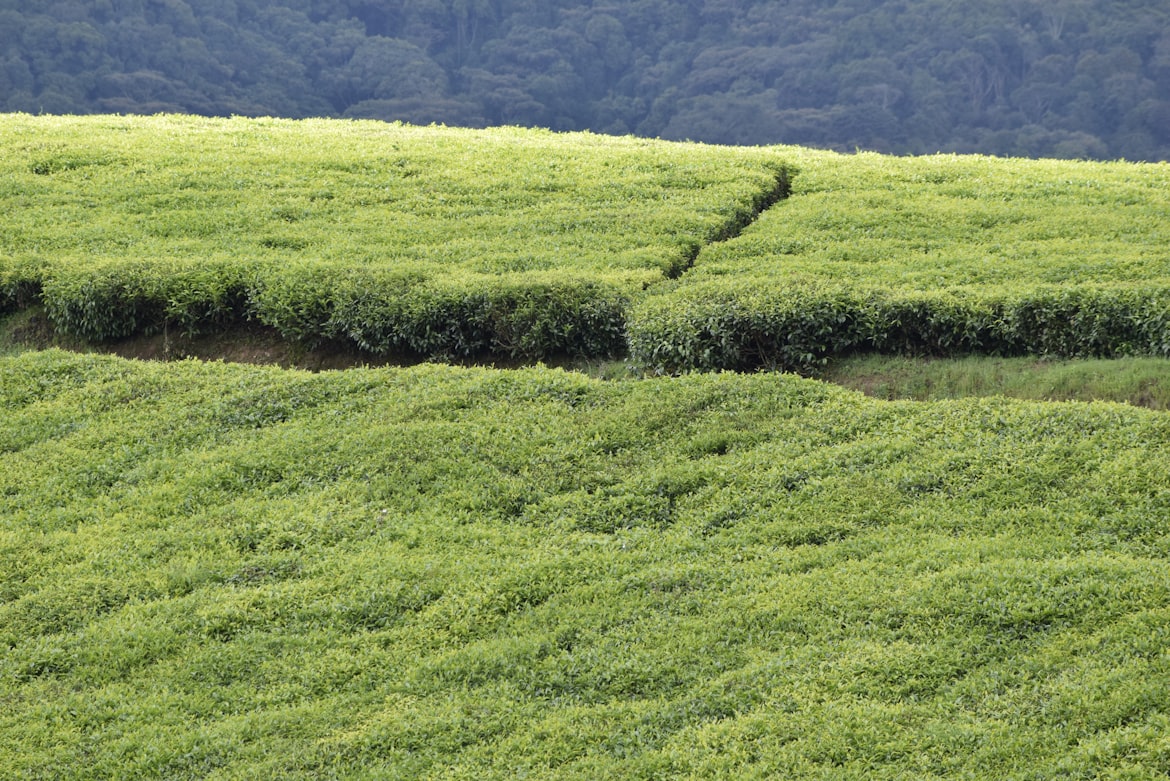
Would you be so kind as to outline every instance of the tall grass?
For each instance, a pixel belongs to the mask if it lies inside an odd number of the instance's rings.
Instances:
[[[1170,410],[1170,368],[1163,358],[1128,358],[1109,360],[1064,360],[1025,358],[993,358],[974,356],[955,359],[924,359],[868,355],[841,359],[831,363],[817,376],[878,398],[928,400],[1000,395],[1021,399],[1063,401],[1117,401],[1159,410]]]

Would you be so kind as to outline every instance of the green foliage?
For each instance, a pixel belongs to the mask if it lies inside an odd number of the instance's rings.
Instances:
[[[650,371],[775,368],[808,372],[851,350],[937,356],[978,353],[1102,357],[1133,354],[1170,355],[1170,272],[1164,242],[1170,181],[1165,165],[1103,164],[943,156],[901,159],[869,154],[847,156],[796,148],[727,148],[508,129],[478,131],[325,121],[9,117],[0,126],[11,149],[0,203],[12,217],[0,230],[0,312],[41,300],[53,324],[67,335],[100,342],[169,328],[190,334],[213,331],[250,317],[306,345],[342,342],[382,356],[462,358],[490,355],[529,361],[555,356],[595,358],[630,352],[635,364]]]
[[[0,315],[24,309],[41,299],[41,280],[44,274],[37,259],[25,259],[21,261],[6,258],[0,265]]]
[[[825,355],[860,343],[864,302],[853,292],[841,287],[762,289],[747,278],[742,285],[684,284],[672,293],[648,298],[633,312],[629,329],[631,357],[640,365],[659,371],[711,370],[716,369],[749,370],[759,369],[806,370],[821,363]]]
[[[997,395],[1034,400],[1119,401],[1160,410],[1170,409],[1170,384],[1166,377],[1167,366],[1164,358],[1127,358],[1108,360],[1077,359],[1067,360],[973,356],[950,359],[925,359],[868,354],[831,361],[818,375],[822,379],[864,392],[877,398],[928,400]]]
[[[856,350],[931,355],[986,353],[1099,357],[1132,354],[1170,355],[1170,263],[1165,246],[1170,170],[1164,165],[1099,164],[941,156],[903,159],[865,154],[850,157],[784,147],[781,152],[799,171],[792,194],[733,239],[704,247],[691,271],[673,290],[635,305],[630,314],[630,345],[635,360],[656,371],[763,367],[811,371],[833,356]]]
[[[0,356],[0,768],[28,778],[932,778],[1165,777],[1170,591],[1167,581],[1170,427],[1164,415],[1113,404],[1033,404],[997,399],[892,404],[787,375],[706,374],[611,383],[543,368],[504,372],[435,366],[315,374],[196,362],[159,365],[46,351]],[[375,352],[444,356],[614,353],[628,336],[634,359],[655,370],[809,368],[857,349],[910,353],[1170,354],[1166,166],[834,155],[798,149],[730,149],[511,130],[480,132],[357,123],[15,116],[0,121],[0,314],[40,301],[58,329],[97,340],[168,327],[197,332],[250,316],[301,342],[341,339]]]
[[[493,276],[478,274],[430,281],[421,270],[304,267],[296,273],[284,272],[259,281],[251,298],[256,317],[302,343],[325,339],[345,339],[372,353],[457,357],[491,354],[532,360],[548,354],[602,356],[615,354],[625,349],[625,312],[630,292],[621,278],[550,272]]]
[[[511,372],[436,366],[311,374],[222,364],[151,364],[51,351],[0,357],[0,766],[13,778],[645,778],[1164,777],[1170,587],[1167,583],[1170,429],[1165,415],[1112,404],[1040,404],[985,398],[920,404],[882,402],[793,376],[712,374],[612,384],[542,367]]]
[[[239,264],[220,260],[196,266],[175,261],[115,261],[89,264],[82,269],[70,269],[73,273],[48,273],[40,283],[39,296],[45,303],[48,316],[62,332],[97,341],[121,338],[139,333],[150,333],[167,324],[193,333],[221,327],[241,318],[244,314],[247,293]]]
[[[633,313],[629,329],[630,349],[636,363],[656,371],[780,369],[808,374],[831,358],[859,350],[908,355],[945,356],[979,353],[999,355],[1033,354],[1072,357],[1106,357],[1137,354],[1170,356],[1168,320],[1170,287],[1047,286],[1018,290],[998,288],[937,291],[853,289],[836,284],[787,286],[751,279],[750,274],[730,282],[685,284],[671,294],[645,299]]]
[[[735,144],[796,143],[847,151],[862,148],[905,155],[944,151],[1039,157],[1164,160],[1170,157],[1170,12],[1162,0],[1133,0],[1118,4],[1038,0],[972,3],[787,0],[670,3],[663,0],[629,0],[601,5],[585,0],[436,0],[384,3],[367,0],[217,0],[213,3],[165,2],[28,3],[0,1],[0,111],[66,114],[107,113],[152,115],[167,112],[222,116],[350,117],[478,127],[518,125]],[[35,169],[48,173],[86,164],[86,157],[46,155]]]

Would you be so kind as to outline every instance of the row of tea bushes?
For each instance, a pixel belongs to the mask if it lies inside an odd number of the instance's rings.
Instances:
[[[503,275],[445,275],[430,279],[423,269],[307,266],[247,274],[239,264],[191,265],[112,263],[82,275],[47,278],[25,296],[43,301],[49,319],[62,331],[97,343],[173,327],[189,334],[223,328],[246,319],[270,325],[291,341],[311,345],[327,341],[346,341],[375,354],[409,354],[434,357],[464,357],[486,354],[532,359],[559,354],[587,356],[610,355],[624,351],[626,309],[639,274],[588,275],[554,271]]]
[[[627,351],[635,364],[656,371],[769,367],[806,371],[830,356],[858,350],[919,354],[1167,355],[1170,336],[1166,303],[1170,282],[1170,166],[938,156],[902,159],[872,154],[845,155],[788,147],[745,149],[502,128],[482,131],[358,122],[96,117],[0,117],[0,141],[10,153],[0,160],[0,313],[41,302],[58,330],[96,342],[172,327],[189,333],[223,328],[245,318],[273,326],[287,338],[306,343],[339,340],[381,354],[446,358],[491,354],[532,361],[554,355],[605,356]]]
[[[592,275],[557,271],[522,274],[445,276],[430,280],[419,270],[311,267],[295,273],[286,270],[268,275],[249,299],[254,317],[294,340],[310,344],[323,339],[346,340],[371,353],[455,357],[491,354],[532,360],[550,355],[598,356],[617,354],[625,349],[625,317],[632,290],[639,289],[637,273]]]
[[[852,286],[803,284],[784,288],[738,280],[708,280],[680,287],[670,294],[646,298],[632,310],[628,336],[632,360],[654,372],[722,369],[811,371],[833,357],[861,351],[909,355],[950,356],[977,353],[1004,355],[1048,355],[1070,357],[1111,357],[1140,354],[1170,357],[1170,285],[1078,285],[963,288],[932,291],[873,289]]]
[[[630,348],[635,360],[657,370],[777,367],[804,371],[829,356],[859,350],[912,354],[952,355],[970,352],[1075,356],[1170,355],[1170,167],[1166,165],[1018,160],[946,155],[904,159],[872,154],[842,155],[805,149],[781,148],[797,170],[791,197],[767,211],[737,237],[705,247],[681,283],[636,305],[630,315]]]

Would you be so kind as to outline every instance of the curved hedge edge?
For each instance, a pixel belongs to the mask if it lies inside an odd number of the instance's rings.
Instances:
[[[35,279],[0,283],[0,316],[23,310],[40,303],[42,299],[42,290],[40,282]]]
[[[630,312],[628,337],[631,362],[648,372],[673,373],[695,370],[779,370],[807,373],[824,364],[829,358],[862,349],[897,354],[948,356],[973,353],[1057,355],[1067,357],[1107,357],[1138,354],[1170,356],[1170,287],[1100,286],[1039,287],[1018,291],[947,290],[924,292],[867,291],[845,287],[752,288],[743,282],[722,282],[677,289],[671,294],[649,297]]]
[[[1012,335],[1023,350],[1032,353],[1077,357],[1105,357],[1141,354],[1170,356],[1170,287],[1097,287],[1085,285],[1039,289],[1032,294],[1015,298],[1006,307],[1005,317]]]

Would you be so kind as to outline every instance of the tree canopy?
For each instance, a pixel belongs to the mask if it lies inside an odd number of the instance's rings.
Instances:
[[[1170,8],[1161,0],[988,0],[978,3],[924,0],[298,0],[0,0],[0,110],[53,113],[190,113],[210,115],[345,116],[481,127],[508,124],[738,144],[793,143],[847,150],[862,148],[894,153],[977,152],[1005,155],[1162,160],[1170,158]]]

